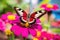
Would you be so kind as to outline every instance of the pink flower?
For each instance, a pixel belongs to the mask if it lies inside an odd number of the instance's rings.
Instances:
[[[55,34],[53,40],[60,40],[60,35],[56,34],[56,36]]]
[[[54,35],[45,31],[41,31],[41,34],[39,38],[38,36],[38,40],[51,40],[54,36]]]
[[[60,27],[60,21],[55,21],[57,22],[52,22],[51,25],[52,27],[56,27],[56,28]]]
[[[5,30],[5,25],[6,27],[4,20],[3,22],[0,18],[0,30],[3,31]]]
[[[2,14],[1,19],[6,22],[8,22],[12,24],[17,23],[19,23],[20,19],[19,21],[19,16],[15,15],[17,14],[13,14],[10,12],[5,13],[7,14]]]
[[[48,40],[48,33],[44,31],[42,33],[41,31],[41,36],[40,40]]]
[[[56,5],[48,4],[42,4],[41,7],[42,8],[48,11],[53,10],[57,10],[58,9],[58,5],[54,4]]]
[[[52,22],[51,25],[53,27],[57,27],[58,25],[58,23],[56,22]]]
[[[60,40],[60,35],[56,34],[49,33],[45,31],[40,31],[41,33],[40,37],[36,37],[36,35],[33,39],[35,38],[39,40]]]
[[[11,29],[16,36],[18,36],[22,35],[22,36],[27,38],[29,33],[30,34],[33,36],[37,35],[36,34],[36,30],[42,31],[40,30],[42,30],[42,26],[39,24],[37,24],[41,22],[38,20],[37,19],[36,24],[31,25],[31,27],[27,27],[29,28],[17,25],[14,25]],[[38,21],[39,21],[39,22],[38,23]]]

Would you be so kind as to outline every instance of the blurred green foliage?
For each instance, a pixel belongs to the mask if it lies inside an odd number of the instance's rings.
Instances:
[[[14,12],[14,8],[15,6],[23,9],[27,9],[25,8],[29,5],[27,3],[23,3],[22,0],[0,0],[0,15],[9,11]]]

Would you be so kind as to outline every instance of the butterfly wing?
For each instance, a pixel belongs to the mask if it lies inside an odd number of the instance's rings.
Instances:
[[[46,14],[46,11],[45,10],[41,10],[36,12],[31,13],[33,14],[27,15],[27,13],[23,10],[19,8],[15,7],[14,8],[16,12],[18,16],[19,14],[21,22],[26,23],[28,19],[29,18],[29,23],[31,24],[35,23],[37,18],[39,18],[45,14]],[[29,15],[30,17],[28,17]]]
[[[31,24],[35,23],[36,20],[35,19],[36,12],[32,13],[30,16],[29,23]]]
[[[45,14],[46,14],[46,11],[45,10],[42,10],[35,12],[30,15],[30,19],[29,23],[31,24],[36,22],[36,18],[37,19],[41,17]]]
[[[15,7],[14,8],[18,16],[20,16],[20,18],[21,22],[25,23],[27,19],[27,13],[23,10],[19,8]]]

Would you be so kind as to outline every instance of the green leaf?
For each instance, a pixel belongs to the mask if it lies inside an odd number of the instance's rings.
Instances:
[[[52,28],[52,31],[56,33],[60,33],[60,28]]]

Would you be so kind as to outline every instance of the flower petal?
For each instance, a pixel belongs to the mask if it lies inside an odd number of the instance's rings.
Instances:
[[[5,26],[6,26],[4,22],[0,19],[0,30],[3,31],[5,30]]]
[[[53,5],[53,9],[56,10],[59,8],[58,5]]]
[[[28,29],[26,28],[22,28],[21,32],[22,30],[22,36],[27,38],[28,36]]]
[[[30,34],[33,36],[37,35],[36,34],[36,30],[34,29],[29,29]]]
[[[16,36],[20,36],[22,30],[23,29],[19,27],[21,26],[14,25],[13,27],[12,25],[11,31],[13,31],[13,32]]]
[[[42,30],[42,26],[38,24],[37,23],[37,28],[38,30]]]

